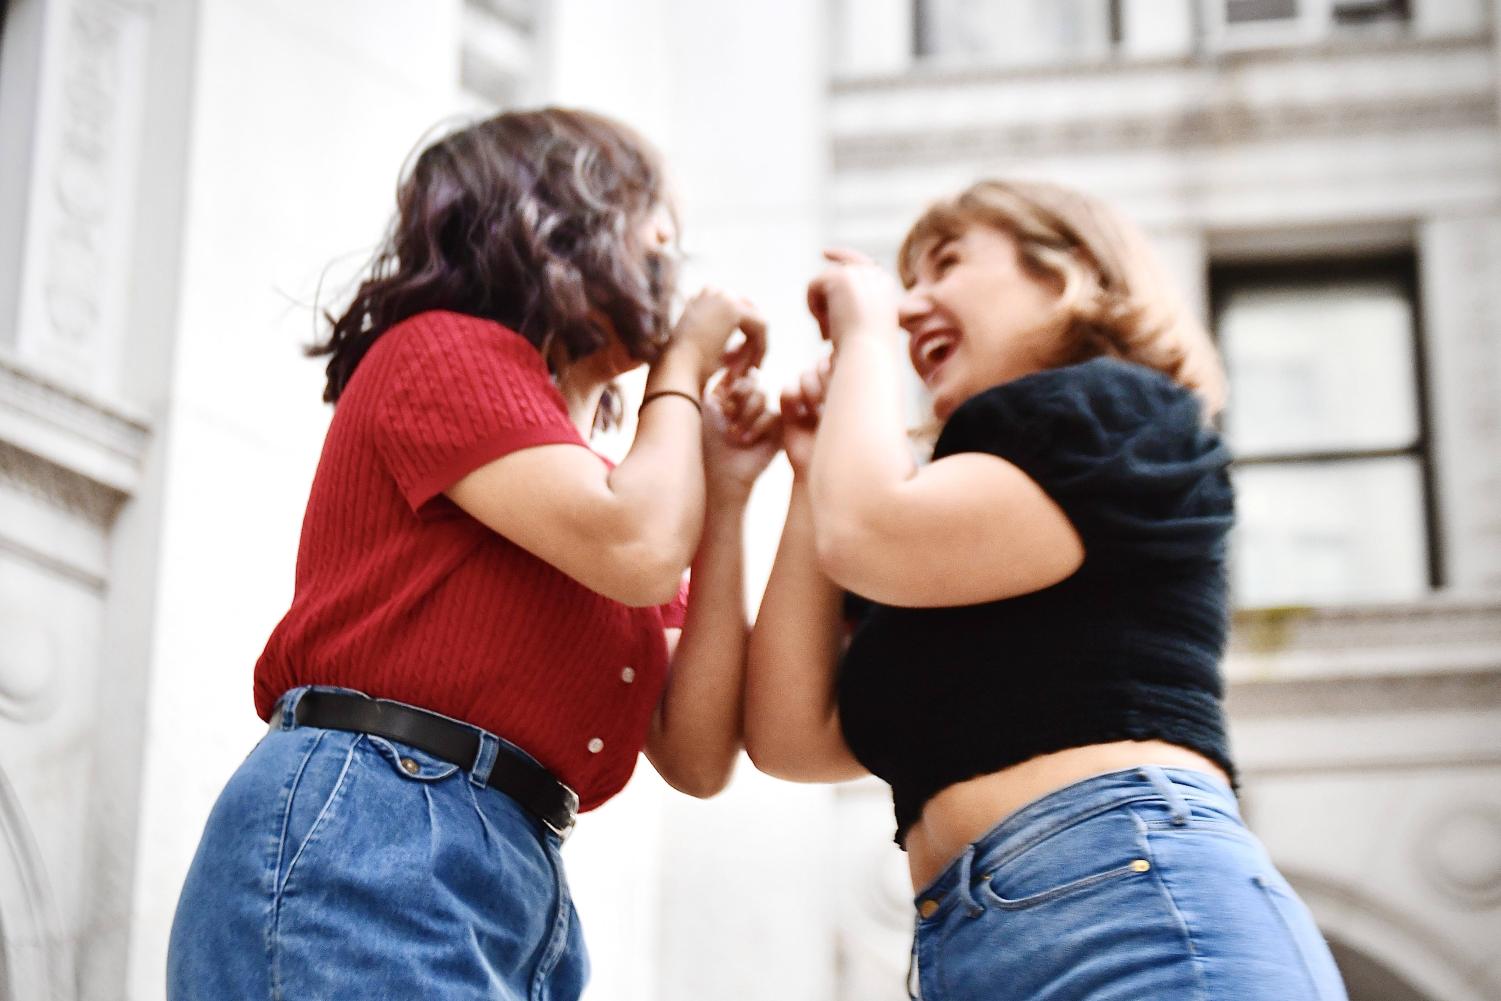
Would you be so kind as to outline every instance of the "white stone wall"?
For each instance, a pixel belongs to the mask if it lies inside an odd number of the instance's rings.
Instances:
[[[250,666],[290,595],[299,519],[325,422],[319,364],[298,357],[315,330],[310,304],[325,264],[332,299],[375,242],[391,208],[396,169],[426,127],[475,100],[458,92],[461,53],[482,43],[458,0],[413,5],[402,0],[31,0],[8,7],[0,138],[28,152],[0,168],[0,319],[0,838],[2,967],[17,999],[159,999],[171,908],[210,802],[261,729],[250,708]],[[898,0],[781,0],[750,6],[719,0],[555,0],[540,7],[522,98],[588,105],[625,118],[660,144],[679,183],[691,280],[717,282],[757,299],[774,324],[765,381],[781,386],[820,351],[802,296],[826,239],[888,255],[922,201],[992,171],[1050,176],[1113,197],[1148,225],[1193,302],[1206,306],[1205,262],[1270,252],[1411,243],[1419,255],[1448,594],[1434,604],[1243,621],[1233,703],[1252,819],[1333,932],[1439,998],[1480,1001],[1501,991],[1486,943],[1495,941],[1501,643],[1492,626],[1501,585],[1501,308],[1500,0],[1416,0],[1411,38],[1376,31],[1359,40],[1200,55],[1187,2],[1130,0],[1122,60],[1061,69],[913,64],[911,6]],[[586,820],[566,852],[597,969],[590,1000],[902,998],[910,906],[884,788],[872,781],[834,789],[773,783],[744,764],[727,794],[703,804],[667,791],[644,763],[630,790]],[[748,576],[755,596],[771,563],[788,476],[779,462],[753,501]],[[12,81],[32,70],[36,93],[21,97]]]
[[[127,980],[129,998],[161,997],[166,936],[182,877],[213,798],[262,730],[250,703],[250,671],[267,635],[288,604],[302,510],[326,419],[319,366],[298,356],[316,331],[312,296],[331,261],[325,294],[333,294],[372,250],[393,207],[396,170],[423,131],[453,109],[456,98],[458,4],[355,0],[310,4],[281,0],[203,0],[179,57],[190,61],[192,102],[176,125],[183,139],[182,205],[167,391],[155,416],[160,443],[159,526],[142,754]],[[118,989],[101,981],[97,997]]]
[[[771,387],[790,381],[818,352],[817,334],[804,308],[804,287],[816,268],[825,231],[827,170],[824,110],[827,32],[821,5],[790,0],[748,6],[716,0],[659,0],[626,6],[602,0],[569,0],[555,5],[546,32],[550,100],[594,107],[633,123],[661,147],[681,199],[687,285],[712,281],[756,300],[771,322],[771,349],[762,374]],[[763,778],[744,761],[729,792],[705,804],[668,792],[643,763],[629,790],[585,821],[566,850],[575,894],[589,935],[596,969],[590,1001],[654,1001],[679,998],[828,999],[835,989],[833,874],[822,846],[833,844],[833,792],[827,788],[790,786]],[[748,588],[759,596],[779,534],[789,474],[780,459],[758,489],[749,518]]]

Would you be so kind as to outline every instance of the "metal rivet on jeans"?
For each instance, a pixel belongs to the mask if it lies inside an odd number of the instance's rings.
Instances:
[[[1143,873],[1149,871],[1151,867],[1150,863],[1146,860],[1142,859],[1137,859],[1130,863],[1131,870],[1138,873]]]
[[[409,757],[402,757],[399,762],[402,769],[412,775],[416,775],[420,772],[421,768],[418,762]]]
[[[939,901],[932,899],[925,899],[919,905],[919,914],[924,918],[930,918],[939,908]]]

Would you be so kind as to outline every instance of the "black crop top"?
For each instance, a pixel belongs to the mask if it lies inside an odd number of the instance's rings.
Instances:
[[[1215,431],[1204,426],[1198,401],[1172,379],[1143,366],[1104,358],[1023,377],[973,396],[953,412],[936,443],[934,459],[968,451],[994,454],[1020,467],[1061,507],[1082,539],[1086,555],[1079,570],[1062,582],[1024,596],[967,606],[918,609],[888,606],[848,596],[854,632],[838,672],[838,705],[846,742],[862,764],[893,787],[899,845],[931,796],[953,783],[996,771],[1044,753],[1109,741],[1160,739],[1198,751],[1234,775],[1227,748],[1219,664],[1227,634],[1226,536],[1234,517],[1228,453]]]

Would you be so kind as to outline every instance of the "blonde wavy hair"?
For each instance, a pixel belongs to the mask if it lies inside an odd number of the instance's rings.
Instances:
[[[984,180],[931,205],[910,229],[898,253],[898,270],[905,286],[914,284],[919,257],[932,242],[958,237],[973,224],[986,225],[1008,233],[1016,242],[1025,267],[1058,283],[1062,290],[1057,305],[1066,318],[1054,365],[1062,366],[1106,355],[1145,365],[1167,374],[1200,397],[1207,417],[1215,416],[1226,403],[1226,380],[1219,356],[1206,329],[1188,310],[1142,232],[1113,207],[1092,196],[1043,181]]]

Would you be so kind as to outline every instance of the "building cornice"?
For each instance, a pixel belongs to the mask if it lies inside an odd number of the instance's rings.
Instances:
[[[1209,99],[1197,106],[1129,115],[1059,117],[1053,120],[1000,122],[951,128],[919,128],[875,134],[852,134],[836,138],[833,147],[835,171],[943,165],[960,160],[991,160],[1106,153],[1145,149],[1181,150],[1243,143],[1376,134],[1398,134],[1445,129],[1496,129],[1501,122],[1494,93],[1475,93],[1441,93],[1402,100],[1377,99],[1360,101],[1268,103],[1255,106],[1241,101]]]
[[[1176,70],[1196,73],[1239,70],[1259,66],[1278,66],[1312,61],[1331,62],[1359,58],[1475,52],[1490,55],[1494,43],[1488,35],[1418,37],[1407,35],[1370,36],[1332,38],[1321,42],[1259,47],[1214,49],[1166,57],[1103,57],[1058,63],[1000,66],[969,60],[918,59],[901,72],[836,77],[830,84],[831,94],[838,96],[923,88],[971,88],[977,85],[1074,80],[1095,77],[1105,80]]]
[[[141,466],[151,429],[146,418],[123,405],[76,389],[0,350],[0,449],[6,458],[0,469],[6,479],[27,481],[28,486],[51,492],[60,506],[97,512],[114,506],[138,490]]]
[[[1409,683],[1434,689],[1440,683],[1458,687],[1473,686],[1479,677],[1501,702],[1501,596],[1462,597],[1439,595],[1418,602],[1362,606],[1247,610],[1236,614],[1225,670],[1233,688],[1298,684],[1312,687],[1360,682],[1377,684],[1386,690]]]

